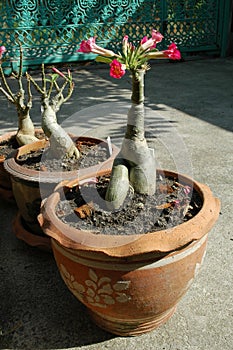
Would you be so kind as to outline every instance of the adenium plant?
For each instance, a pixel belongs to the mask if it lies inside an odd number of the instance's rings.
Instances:
[[[12,73],[13,77],[17,80],[18,84],[18,89],[15,93],[8,83],[2,66],[3,56],[6,51],[5,45],[0,47],[0,78],[1,76],[0,92],[6,97],[9,102],[15,106],[17,112],[18,120],[18,128],[16,136],[16,140],[20,146],[39,140],[35,136],[35,131],[33,123],[30,116],[30,112],[32,107],[32,95],[31,91],[30,80],[26,80],[26,84],[23,84],[23,52],[21,44],[19,44],[20,50],[19,64],[19,68],[17,73]],[[24,85],[26,85],[27,91],[25,95],[25,89]]]
[[[53,66],[53,73],[45,75],[45,68],[43,63],[42,66],[41,73],[42,77],[41,86],[35,81],[31,75],[27,74],[28,81],[32,83],[39,94],[41,95],[42,127],[45,134],[49,139],[50,143],[50,152],[51,156],[59,157],[65,155],[69,157],[79,158],[79,152],[71,138],[58,122],[57,117],[57,113],[60,109],[62,104],[63,104],[71,97],[74,87],[70,70],[65,74]],[[58,77],[62,78],[63,82],[61,86],[58,85]]]
[[[106,195],[106,200],[112,209],[116,209],[120,208],[124,201],[131,186],[135,192],[143,194],[153,195],[155,191],[156,187],[155,159],[153,150],[149,148],[145,138],[144,125],[144,76],[149,67],[148,61],[152,59],[166,59],[177,60],[181,59],[181,55],[175,43],[170,44],[167,50],[159,51],[156,46],[163,40],[163,35],[154,29],[151,31],[151,37],[144,36],[136,46],[130,42],[128,36],[124,36],[122,43],[122,49],[120,53],[116,53],[111,50],[106,49],[96,44],[96,37],[92,37],[81,42],[78,52],[97,54],[96,61],[106,63],[110,65],[110,76],[114,78],[119,79],[123,77],[127,70],[130,72],[132,79],[132,87],[131,106],[128,113],[126,131],[124,136],[119,154],[114,161],[110,181]]]

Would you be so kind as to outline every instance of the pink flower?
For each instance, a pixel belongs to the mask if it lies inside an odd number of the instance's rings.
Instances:
[[[92,52],[93,48],[94,50],[96,45],[95,43],[96,37],[92,37],[87,40],[83,40],[80,45],[80,48],[76,51],[79,52],[88,53]]]
[[[127,50],[129,45],[128,41],[128,37],[129,36],[125,35],[122,42],[122,50],[125,56],[126,54],[127,56]]]
[[[126,44],[127,46],[128,42],[128,35],[125,35],[123,39],[123,45],[125,45]]]
[[[156,44],[156,43],[152,38],[148,39],[146,38],[148,37],[145,37],[142,39],[143,43],[141,43],[141,47],[142,51],[144,51],[148,49],[152,49],[155,48]]]
[[[170,44],[167,50],[163,51],[164,55],[169,58],[173,60],[177,60],[181,59],[181,54],[179,50],[178,51],[177,47],[175,43],[171,43],[173,44]]]
[[[114,78],[119,79],[125,74],[125,65],[121,64],[120,62],[115,59],[111,62],[110,67],[110,76]]]
[[[1,59],[3,54],[6,50],[5,46],[0,46],[0,57]]]
[[[161,42],[164,37],[161,33],[156,30],[152,29],[152,39],[155,40],[156,44],[157,43]]]
[[[155,30],[153,28],[152,32],[152,36],[149,40],[147,36],[144,36],[141,41],[141,47],[143,51],[149,49],[151,50],[152,49],[156,48],[156,44],[162,41],[163,37],[163,35]]]
[[[141,45],[148,41],[148,37],[146,36],[144,36],[141,40]]]
[[[64,78],[66,78],[64,74],[56,68],[54,67],[52,67],[52,70],[59,75]]]
[[[92,37],[87,40],[83,40],[80,45],[80,47],[77,51],[77,52],[88,53],[92,53],[107,57],[112,57],[117,56],[113,51],[105,49],[101,47],[96,44],[96,37]]]

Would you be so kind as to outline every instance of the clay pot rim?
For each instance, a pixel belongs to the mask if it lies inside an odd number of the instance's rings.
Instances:
[[[77,170],[70,171],[44,172],[27,168],[22,166],[16,162],[16,158],[20,155],[25,154],[31,150],[35,150],[40,148],[45,147],[49,144],[48,140],[43,139],[43,140],[36,141],[28,145],[21,146],[16,150],[11,153],[4,161],[4,167],[7,172],[11,175],[19,178],[26,181],[36,182],[51,183],[57,183],[61,181],[61,179],[66,180],[70,180],[78,177],[76,176],[85,177],[89,174],[95,175],[100,169],[104,169],[108,168],[109,160],[115,157],[119,151],[118,147],[112,144],[112,155],[102,163],[94,165],[90,167]],[[86,136],[77,136],[71,135],[72,139],[87,140],[92,140],[97,143],[107,143],[107,141],[102,139]]]
[[[10,131],[5,133],[1,135],[0,136],[0,142],[7,141],[12,137],[16,135],[17,131]],[[1,157],[0,158],[0,163],[4,163],[4,162],[6,158],[7,157],[3,156]]]
[[[9,131],[1,135],[0,136],[0,143],[4,141],[9,141],[12,137],[16,136],[17,132],[17,130],[12,130],[14,131]],[[35,131],[42,132],[44,131],[40,128],[35,128]],[[0,157],[0,163],[5,161],[6,157],[2,157],[1,159]],[[17,152],[20,147],[16,149],[11,153]],[[23,147],[25,146],[20,146]]]
[[[175,250],[182,248],[196,240],[200,239],[208,233],[218,218],[220,209],[220,203],[219,199],[215,198],[208,186],[200,183],[185,175],[175,172],[161,169],[157,169],[157,172],[172,176],[178,176],[179,181],[185,182],[185,184],[193,186],[199,193],[203,200],[203,206],[196,216],[188,221],[169,229],[143,234],[111,236],[112,235],[96,234],[91,231],[78,230],[62,222],[56,215],[55,208],[60,198],[62,188],[59,188],[46,199],[42,202],[41,212],[37,218],[45,234],[51,237],[67,248],[76,249],[86,252],[96,252],[115,257],[125,257],[138,255],[146,253],[169,253]],[[101,174],[107,172],[103,170]]]

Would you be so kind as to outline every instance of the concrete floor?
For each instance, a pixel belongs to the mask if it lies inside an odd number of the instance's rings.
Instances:
[[[157,62],[153,63],[146,77],[146,87],[147,135],[156,152],[158,166],[189,174],[199,181],[207,184],[221,201],[222,205],[220,218],[210,234],[205,261],[198,275],[190,289],[180,302],[174,316],[163,326],[145,335],[133,338],[125,338],[108,334],[92,323],[86,310],[68,290],[61,279],[52,255],[29,246],[15,237],[12,231],[12,222],[17,212],[17,208],[0,200],[1,219],[0,224],[0,349],[21,349],[25,350],[54,349],[76,349],[95,350],[114,349],[129,350],[133,349],[148,350],[231,350],[233,346],[233,253],[233,226],[232,222],[233,184],[233,136],[233,57],[223,59],[212,58],[186,61],[181,63]],[[61,110],[59,116],[60,121],[65,128],[75,133],[93,135],[104,137],[111,136],[112,142],[119,144],[125,122],[125,117],[130,101],[130,90],[129,77],[125,77],[118,81],[110,79],[108,69],[104,66],[92,64],[84,66],[70,64],[76,86],[72,98]],[[15,129],[17,124],[14,110],[0,95],[0,133]],[[39,99],[37,98],[33,107],[32,118],[37,126],[40,119]],[[38,72],[31,73],[37,78]]]

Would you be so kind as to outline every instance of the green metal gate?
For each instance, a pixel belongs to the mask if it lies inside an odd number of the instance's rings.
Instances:
[[[230,0],[169,0],[165,1],[139,0],[25,0],[2,0],[0,4],[0,20],[2,25],[0,31],[0,44],[6,46],[11,60],[11,65],[10,69],[17,65],[18,49],[17,40],[23,44],[24,50],[25,67],[46,63],[66,62],[82,60],[86,57],[76,52],[78,46],[82,39],[96,35],[99,43],[117,51],[124,35],[128,34],[131,40],[137,40],[145,35],[149,35],[152,27],[163,33],[165,38],[162,49],[172,41],[176,42],[183,54],[188,54],[198,52],[214,52],[220,55],[225,55],[229,18]]]

